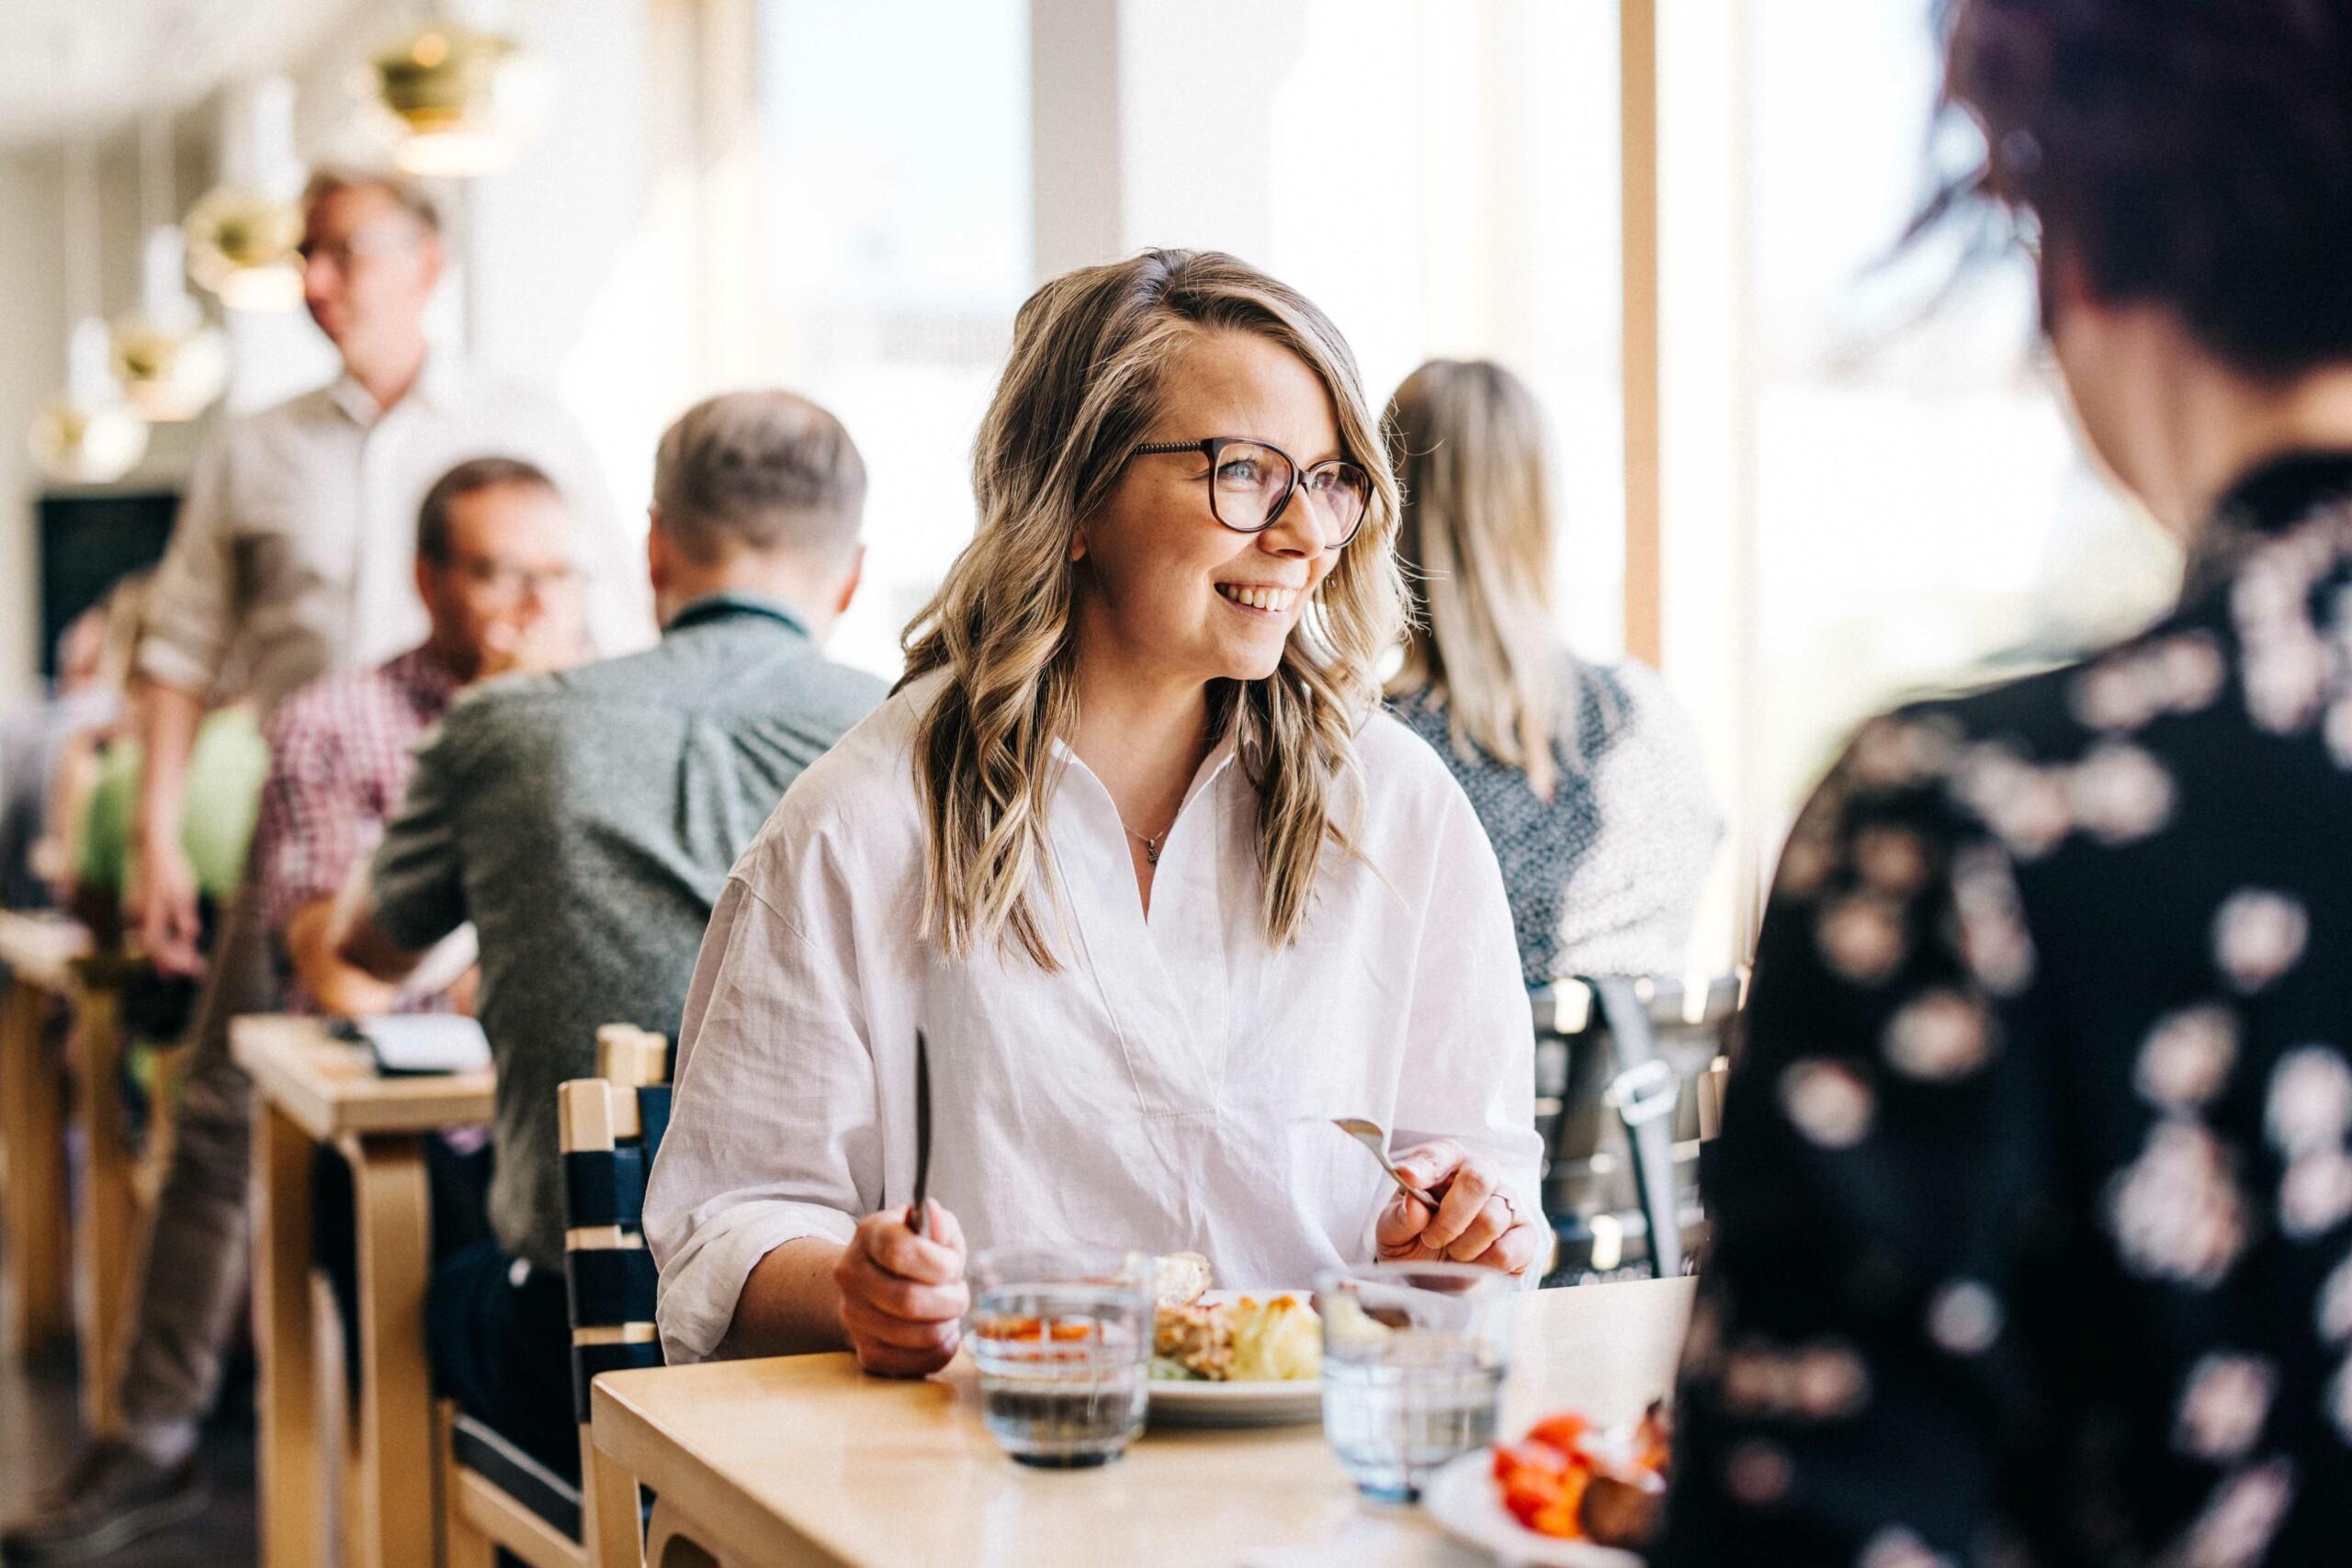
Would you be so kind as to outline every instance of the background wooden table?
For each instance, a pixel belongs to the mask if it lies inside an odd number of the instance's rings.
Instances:
[[[73,1333],[67,1159],[65,1143],[67,1092],[63,1058],[49,1049],[46,1026],[57,1001],[72,995],[71,963],[88,951],[89,938],[83,927],[68,919],[0,910],[0,966],[7,970],[7,993],[0,1010],[0,1152],[5,1152],[5,1177],[0,1179],[0,1218],[11,1263],[13,1353],[19,1355],[63,1344]]]
[[[950,1562],[985,1568],[1058,1562],[1216,1568],[1244,1562],[1345,1562],[1354,1568],[1478,1561],[1455,1551],[1416,1509],[1377,1509],[1360,1503],[1316,1426],[1255,1430],[1151,1428],[1121,1461],[1097,1471],[1037,1472],[1009,1461],[981,1428],[968,1360],[927,1383],[865,1379],[843,1354],[609,1373],[594,1386],[594,1443],[658,1494],[656,1544],[671,1529],[735,1567]],[[1692,1281],[1678,1278],[1535,1292],[1521,1299],[1513,1372],[1504,1400],[1506,1432],[1557,1408],[1574,1408],[1607,1424],[1632,1420],[1669,1388],[1691,1302]]]
[[[10,987],[0,1025],[0,1095],[9,1167],[6,1191],[8,1237],[16,1252],[17,1349],[24,1351],[64,1337],[72,1295],[68,1251],[80,1274],[79,1323],[85,1418],[91,1432],[106,1436],[120,1429],[119,1375],[132,1323],[130,1294],[169,1140],[168,1075],[160,1072],[151,1101],[145,1155],[134,1141],[123,1089],[130,1040],[120,1020],[123,988],[150,973],[144,960],[92,951],[88,931],[65,918],[0,912],[0,963],[9,970]],[[68,1099],[82,1144],[83,1188],[78,1203],[69,1203],[64,1131]],[[60,1008],[71,1013],[63,1056],[49,1049],[48,1021]]]
[[[351,1165],[357,1236],[360,1360],[358,1529],[362,1568],[406,1568],[434,1561],[433,1420],[423,1314],[429,1256],[428,1203],[421,1139],[444,1126],[486,1122],[492,1116],[494,1078],[490,1072],[390,1077],[379,1076],[367,1049],[334,1039],[315,1019],[268,1016],[232,1021],[232,1052],[254,1080],[256,1092],[254,1278],[256,1335],[261,1377],[261,1522],[265,1561],[274,1568],[303,1568],[328,1559],[320,1482],[325,1461],[312,1351],[316,1332],[311,1292],[311,1165],[317,1145],[334,1145]]]

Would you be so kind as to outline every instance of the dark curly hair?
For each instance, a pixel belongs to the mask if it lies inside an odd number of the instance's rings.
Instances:
[[[2156,302],[2174,308],[2204,345],[2248,374],[2277,379],[2352,354],[2352,0],[1941,0],[1947,51],[1944,106],[1976,121],[1986,145],[1983,164],[1948,187],[1930,212],[1939,216],[1987,197],[2038,226],[2045,257],[2062,254],[2079,264],[2092,294],[2109,304]]]

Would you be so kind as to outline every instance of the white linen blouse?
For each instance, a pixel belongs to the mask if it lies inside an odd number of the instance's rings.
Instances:
[[[1206,1255],[1222,1287],[1310,1288],[1318,1270],[1372,1258],[1374,1220],[1391,1189],[1374,1161],[1327,1122],[1343,1114],[1378,1119],[1400,1146],[1442,1134],[1501,1164],[1519,1214],[1539,1215],[1530,1011],[1498,863],[1464,793],[1436,752],[1387,715],[1374,713],[1354,739],[1364,786],[1356,858],[1329,855],[1297,942],[1276,951],[1262,935],[1253,790],[1229,740],[1205,759],[1163,844],[1147,919],[1120,819],[1103,784],[1067,749],[1048,821],[1051,853],[1035,890],[1060,969],[1046,972],[1015,946],[952,963],[919,930],[925,827],[910,759],[914,727],[945,680],[933,674],[899,692],[799,777],[737,865],[714,911],[684,1013],[672,1119],[648,1188],[644,1230],[661,1270],[658,1323],[673,1363],[707,1358],[729,1328],[746,1277],[766,1252],[800,1237],[850,1238],[859,1216],[910,1199],[914,1169],[914,1032],[926,1035],[934,1109],[930,1193],[956,1214],[973,1254],[993,1246],[1100,1244]]]

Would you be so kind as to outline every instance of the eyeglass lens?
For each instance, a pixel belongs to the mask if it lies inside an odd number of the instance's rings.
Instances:
[[[1273,511],[1292,491],[1293,464],[1278,450],[1254,442],[1233,441],[1219,448],[1210,483],[1215,513],[1224,525],[1248,533],[1270,526]],[[1308,469],[1295,499],[1306,505],[1326,547],[1338,547],[1352,537],[1368,505],[1369,478],[1358,465],[1333,460]]]

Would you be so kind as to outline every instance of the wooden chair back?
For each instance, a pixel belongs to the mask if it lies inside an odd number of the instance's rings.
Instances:
[[[558,1089],[559,1136],[564,1169],[566,1282],[571,1321],[575,1416],[580,1424],[581,1483],[576,1488],[528,1458],[483,1424],[447,1409],[449,1568],[486,1567],[492,1547],[502,1547],[538,1568],[637,1568],[643,1562],[643,1506],[634,1479],[598,1453],[589,1437],[589,1387],[601,1371],[662,1363],[653,1314],[655,1272],[641,1233],[644,1180],[669,1120],[668,1042],[659,1034],[626,1024],[607,1024],[597,1031],[598,1077],[566,1081]]]

